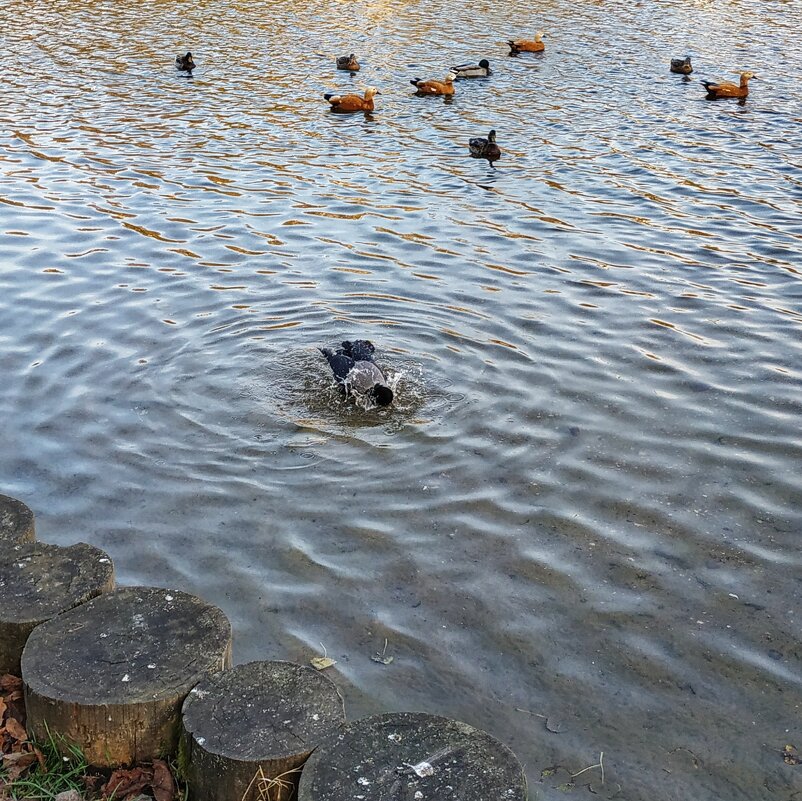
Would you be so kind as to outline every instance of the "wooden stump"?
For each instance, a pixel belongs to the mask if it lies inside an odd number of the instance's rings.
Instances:
[[[82,543],[66,547],[34,542],[29,544],[11,546],[0,552],[0,673],[20,674],[20,659],[27,639],[36,626],[71,608],[114,588],[114,569],[110,557],[98,548]]]
[[[181,704],[191,688],[206,676],[231,665],[231,625],[221,610],[183,592],[149,587],[127,587],[106,593],[35,628],[26,645],[21,660],[29,732],[36,737],[45,737],[48,730],[81,747],[90,765],[114,766],[149,760],[174,753],[179,732]]]
[[[297,801],[352,801],[357,798],[374,801],[526,801],[526,783],[522,767],[510,749],[486,733],[461,722],[422,713],[391,713],[355,721],[321,744],[308,760],[301,777]]]
[[[205,679],[192,690],[184,703],[181,766],[186,775],[192,801],[287,801],[295,796],[299,769],[319,742],[343,726],[345,718],[343,701],[334,683],[314,668],[281,661],[249,662]]]
[[[8,496],[0,494],[0,549],[10,544],[18,544],[35,541],[34,517],[33,513],[25,504],[18,500]]]

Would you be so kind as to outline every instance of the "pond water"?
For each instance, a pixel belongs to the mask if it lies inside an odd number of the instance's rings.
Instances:
[[[60,543],[84,540],[109,550],[122,580],[191,590],[223,608],[235,625],[235,659],[332,657],[350,718],[386,710],[422,710],[463,719],[508,743],[525,762],[532,798],[679,799],[745,801],[802,798],[802,769],[783,762],[784,745],[802,745],[802,647],[799,632],[802,433],[802,138],[800,2],[688,1],[503,3],[387,0],[116,2],[9,0],[0,7],[0,489],[35,508],[40,538]],[[366,412],[341,401],[317,346],[367,336],[399,388],[394,408]],[[410,78],[442,77],[449,64],[488,57],[493,78],[459,83],[454,100],[414,97]],[[697,78],[731,78],[741,68],[758,73],[747,102],[707,102]],[[374,115],[330,114],[321,94],[371,85],[381,88]],[[494,128],[504,153],[497,170],[468,157],[467,139]],[[546,52],[509,58],[504,40],[545,30]],[[668,60],[690,52],[697,69],[690,82],[668,72]],[[364,65],[357,76],[333,70],[335,57],[354,51]],[[198,65],[191,78],[174,70],[173,56],[190,49]]]

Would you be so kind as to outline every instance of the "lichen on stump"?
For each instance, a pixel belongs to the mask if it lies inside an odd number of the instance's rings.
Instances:
[[[0,674],[7,673],[19,675],[21,657],[26,641],[35,627],[59,614],[114,588],[114,569],[111,559],[104,551],[84,543],[62,546],[33,542],[8,547],[0,552]]]
[[[14,498],[0,494],[0,549],[10,544],[18,544],[35,541],[34,515],[30,508],[20,501]]]
[[[244,664],[205,679],[192,690],[184,703],[181,767],[187,778],[191,801],[287,801],[295,796],[299,769],[319,742],[341,728],[345,722],[343,701],[334,683],[314,668],[281,661],[261,661]]]
[[[298,801],[392,801],[417,799],[421,801],[526,801],[526,783],[522,767],[510,749],[486,733],[461,722],[422,713],[391,713],[355,721],[321,744],[306,763],[300,781]]]
[[[29,733],[44,739],[49,731],[79,746],[92,766],[114,766],[149,760],[174,753],[179,735],[181,704],[192,687],[205,677],[231,665],[231,625],[221,610],[188,593],[151,587],[127,587],[106,593],[37,627],[28,640],[21,659]]]

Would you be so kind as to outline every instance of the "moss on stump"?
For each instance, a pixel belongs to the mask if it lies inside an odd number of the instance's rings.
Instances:
[[[526,783],[522,767],[510,749],[486,733],[461,722],[422,713],[391,713],[355,721],[320,745],[307,762],[301,777],[297,801],[353,801],[359,799],[382,801],[520,801],[526,800]]]
[[[37,627],[28,639],[21,661],[30,734],[44,738],[48,729],[80,747],[92,766],[114,766],[149,760],[174,753],[179,733],[181,705],[192,687],[205,677],[231,665],[231,625],[221,610],[188,593],[151,587],[127,587],[106,593]]]
[[[182,768],[185,773],[192,801],[287,801],[295,796],[299,769],[319,742],[341,728],[345,722],[343,701],[334,683],[313,668],[282,661],[261,661],[244,664],[205,679],[190,692],[183,706]]]

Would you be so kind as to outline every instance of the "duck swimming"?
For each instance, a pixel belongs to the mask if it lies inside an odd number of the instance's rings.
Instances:
[[[380,406],[386,406],[392,403],[394,395],[384,374],[375,362],[373,356],[375,346],[368,340],[343,341],[340,347],[335,350],[321,347],[320,351],[327,360],[338,383],[346,395],[353,394],[368,398]]]
[[[409,82],[415,86],[419,95],[453,95],[455,91],[453,82],[457,76],[453,71],[450,70],[443,81],[414,79]]]
[[[355,56],[352,52],[349,56],[342,56],[337,58],[336,65],[338,70],[345,70],[355,72],[360,70],[360,66]]]
[[[330,103],[332,111],[339,113],[372,112],[374,109],[374,95],[381,94],[376,88],[372,87],[365,90],[364,98],[356,94],[336,95],[328,93],[324,94],[324,98]]]
[[[470,155],[475,158],[482,158],[487,159],[491,167],[494,167],[493,162],[497,160],[501,157],[501,152],[500,148],[496,143],[496,130],[491,130],[486,138],[482,137],[470,138],[469,143]]]
[[[470,64],[466,64],[450,67],[451,72],[455,74],[457,79],[462,78],[486,77],[492,74],[489,63],[487,59],[481,59],[477,65]]]
[[[541,31],[536,33],[533,40],[508,40],[511,55],[523,52],[539,52],[545,50],[545,45],[542,41],[543,32]]]
[[[671,59],[670,66],[670,71],[674,73],[687,75],[693,73],[693,68],[691,64],[691,56],[687,56],[683,59],[675,58]]]
[[[193,59],[191,52],[187,52],[184,56],[177,55],[175,59],[176,68],[180,70],[191,72],[195,67],[196,65]]]
[[[740,75],[740,83],[737,85],[731,82],[721,82],[719,83],[701,80],[707,92],[707,99],[736,98],[746,98],[749,92],[748,83],[749,80],[758,77],[750,72],[742,72]]]

